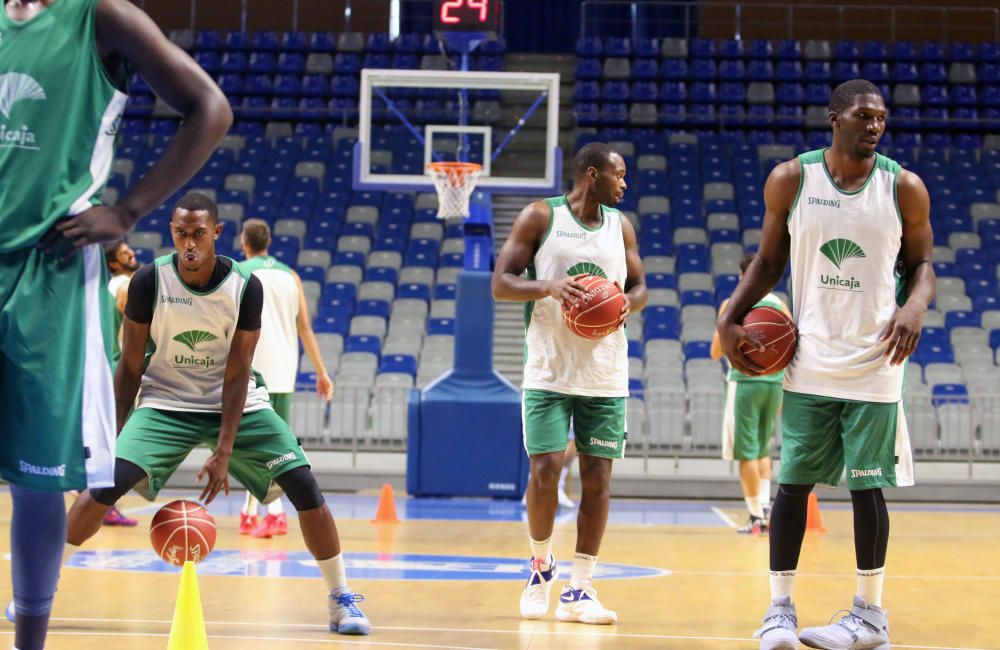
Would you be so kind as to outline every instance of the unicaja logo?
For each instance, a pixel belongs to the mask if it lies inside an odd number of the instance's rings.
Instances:
[[[828,241],[819,248],[820,252],[836,266],[839,271],[844,260],[852,258],[866,258],[865,253],[859,245],[847,239],[839,238]]]
[[[37,81],[27,74],[13,72],[0,75],[0,111],[8,120],[14,105],[23,100],[41,100],[46,99],[46,94]]]
[[[197,345],[203,342],[215,341],[219,338],[210,332],[199,330],[189,330],[175,336],[172,339],[181,343],[189,348],[192,352],[196,352]]]

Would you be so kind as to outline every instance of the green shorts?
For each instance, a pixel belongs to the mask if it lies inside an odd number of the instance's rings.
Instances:
[[[45,491],[79,490],[88,487],[109,487],[114,483],[115,408],[110,358],[113,347],[113,309],[101,245],[91,245],[62,265],[51,255],[44,255],[33,247],[0,254],[0,444],[0,474],[6,481],[26,488]]]
[[[290,423],[290,416],[292,397],[293,393],[277,393],[269,392],[269,400],[274,410],[281,419],[286,423]]]
[[[730,381],[727,387],[727,395],[724,419],[724,434],[723,449],[732,451],[723,455],[727,458],[738,460],[756,460],[768,456],[777,416],[782,400],[782,386],[781,382],[759,381]]]
[[[133,462],[145,471],[149,480],[137,486],[135,490],[151,501],[192,449],[200,445],[214,448],[218,435],[220,415],[141,408],[132,413],[118,439],[117,458]],[[310,465],[289,426],[272,409],[263,409],[242,415],[229,464],[229,473],[260,501],[266,503],[279,495],[280,491],[271,491],[272,482],[277,477],[297,467]]]
[[[626,426],[626,397],[589,397],[568,395],[546,391],[529,389],[522,393],[522,416],[524,436],[524,444],[529,456],[566,450],[571,418],[575,437],[577,451],[581,454],[616,459],[623,457],[627,437]]]
[[[909,444],[900,445],[899,436],[906,436],[905,421],[901,416],[899,403],[877,403],[837,399],[785,391],[782,410],[782,437],[780,482],[790,484],[815,484],[832,487],[838,485],[846,467],[848,489],[861,490],[908,484],[913,481],[897,481],[897,462],[903,467],[910,467],[910,458],[901,463],[897,448],[908,454]]]

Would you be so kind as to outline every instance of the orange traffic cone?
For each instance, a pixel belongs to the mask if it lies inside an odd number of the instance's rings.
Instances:
[[[382,487],[375,517],[370,523],[396,523],[398,520],[394,498],[393,491],[391,484],[386,483]]]
[[[826,532],[826,529],[823,527],[819,507],[818,498],[814,490],[809,494],[808,501],[807,519],[806,530],[811,531]]]

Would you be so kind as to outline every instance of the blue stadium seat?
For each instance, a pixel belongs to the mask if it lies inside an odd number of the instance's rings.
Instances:
[[[279,49],[285,52],[305,52],[308,48],[308,39],[304,32],[300,31],[285,32],[281,37]]]
[[[801,62],[797,60],[783,60],[778,63],[776,70],[776,79],[782,82],[800,82],[803,78],[803,71]]]
[[[578,57],[600,57],[603,53],[603,43],[600,37],[585,37],[577,40],[576,47],[576,53]]]
[[[627,38],[617,37],[607,37],[604,42],[604,57],[628,57],[632,55],[631,41]]]
[[[313,52],[324,53],[332,53],[336,51],[336,39],[335,35],[329,32],[316,32],[310,37],[309,50]]]
[[[717,76],[717,69],[716,62],[712,59],[693,59],[690,70],[692,79],[700,81],[713,81]]]
[[[841,60],[834,63],[832,74],[832,80],[836,83],[841,83],[848,80],[861,77],[860,69],[856,60]]]
[[[860,50],[857,43],[854,41],[837,41],[834,46],[834,58],[840,61],[854,62],[858,60],[860,56]]]
[[[895,61],[914,61],[918,60],[918,55],[916,46],[911,41],[897,41],[892,44],[889,54],[889,58]]]
[[[935,62],[927,62],[920,65],[920,80],[926,84],[942,84],[947,83],[948,79],[947,70],[943,63]]]
[[[660,42],[655,38],[649,38],[641,37],[634,40],[632,47],[632,55],[636,57],[657,57],[660,53]]]
[[[802,58],[802,50],[801,43],[796,40],[785,39],[778,42],[776,50],[776,58],[784,60],[798,60]]]
[[[213,50],[218,50],[222,49],[222,39],[218,31],[212,30],[198,30],[195,35],[195,41],[194,46],[196,51]]]
[[[660,77],[665,80],[681,81],[686,79],[688,75],[688,67],[686,59],[674,58],[667,58],[662,61],[660,71]],[[578,65],[577,75],[580,79],[580,71]]]
[[[738,60],[724,60],[719,64],[718,71],[718,77],[723,80],[732,81],[742,81],[746,76],[746,70],[743,62]]]
[[[414,356],[408,355],[388,355],[382,359],[378,369],[378,373],[404,373],[415,377],[417,369],[417,362]]]
[[[363,316],[378,316],[388,320],[390,313],[390,306],[389,301],[372,299],[358,300],[355,315]]]
[[[657,79],[659,75],[659,67],[656,59],[637,59],[632,64],[632,77],[637,80],[650,80]]]
[[[381,355],[381,343],[378,337],[374,336],[353,335],[347,337],[344,346],[344,352],[363,352],[373,354],[377,358]]]
[[[697,359],[709,359],[711,358],[709,341],[690,341],[684,344],[684,355],[686,360]]]
[[[935,407],[947,404],[969,404],[969,396],[967,387],[962,384],[937,384],[932,387],[932,403]]]
[[[598,79],[601,77],[602,67],[600,60],[595,58],[581,58],[577,60],[576,78],[581,80],[590,79]]]
[[[694,38],[690,40],[689,49],[689,54],[692,58],[699,59],[705,59],[714,58],[716,55],[715,41],[705,38]]]
[[[631,358],[644,359],[644,347],[642,342],[640,341],[630,339],[628,342],[628,356]]]
[[[427,285],[414,283],[399,285],[397,292],[397,299],[418,299],[426,302],[430,302],[430,289]]]
[[[446,318],[429,318],[427,324],[427,335],[431,336],[438,335],[454,335],[455,326],[454,319]]]
[[[888,64],[882,60],[865,57],[861,72],[861,76],[876,84],[888,82],[890,77]]]

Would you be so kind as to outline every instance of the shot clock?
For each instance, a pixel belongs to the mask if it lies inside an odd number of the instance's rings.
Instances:
[[[495,35],[501,31],[501,0],[434,0],[434,29],[436,33],[459,32],[474,32]]]

